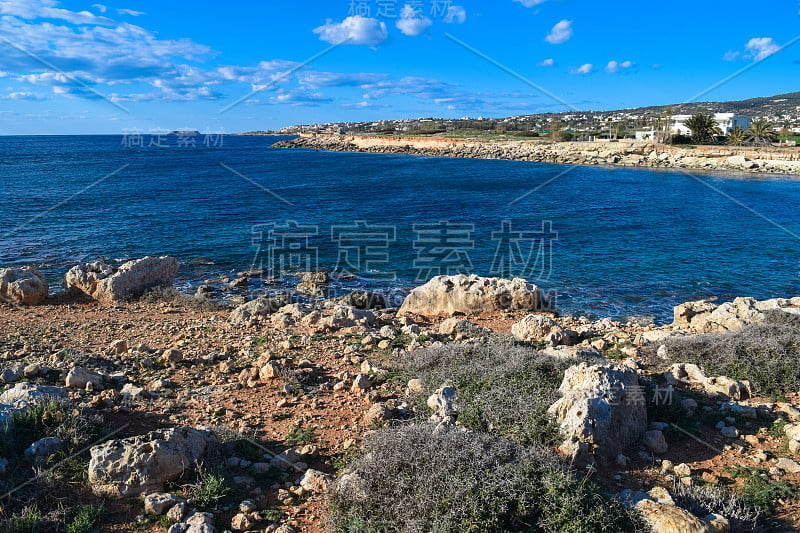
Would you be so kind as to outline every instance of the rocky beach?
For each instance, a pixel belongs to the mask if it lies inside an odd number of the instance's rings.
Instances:
[[[149,257],[115,266],[101,263],[78,264],[65,275],[63,291],[50,286],[34,268],[0,270],[1,415],[8,429],[0,435],[0,479],[9,494],[3,499],[3,516],[9,529],[35,501],[40,522],[59,530],[95,508],[103,531],[361,531],[380,527],[384,520],[399,530],[414,530],[411,520],[444,520],[426,494],[429,488],[449,497],[466,487],[499,498],[524,498],[529,514],[499,509],[493,519],[511,525],[535,519],[542,531],[572,531],[584,526],[612,531],[699,532],[736,531],[791,531],[799,527],[800,437],[800,377],[795,364],[800,333],[800,298],[689,302],[676,308],[672,324],[663,326],[561,315],[547,303],[540,288],[525,281],[462,275],[437,277],[411,291],[400,308],[388,308],[382,295],[362,292],[326,300],[327,274],[316,272],[302,276],[299,289],[320,295],[314,302],[298,301],[291,292],[263,295],[231,308],[199,295],[182,295],[171,287],[179,265],[172,257]],[[479,442],[487,459],[499,445],[507,477],[495,480],[474,463],[454,485],[446,454],[457,458]],[[558,488],[546,499],[504,490],[523,463],[541,471]],[[446,516],[468,523],[485,523],[474,511],[453,507]],[[564,509],[589,504],[583,517],[559,517],[561,527],[549,526]],[[403,445],[416,446],[416,453],[396,455]],[[510,448],[530,459],[508,459]],[[58,506],[45,502],[51,494],[60,494]]]
[[[630,167],[783,174],[794,175],[800,174],[800,148],[783,148],[716,146],[671,146],[644,141],[585,142],[497,141],[458,139],[431,136],[427,137],[333,135],[323,134],[305,134],[295,139],[278,142],[273,148],[301,148],[336,151],[383,153],[445,157],[507,160],[552,163],[570,165],[608,165]]]

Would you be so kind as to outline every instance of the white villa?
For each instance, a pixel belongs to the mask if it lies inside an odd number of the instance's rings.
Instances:
[[[715,113],[714,117],[723,135],[729,135],[737,126],[744,130],[749,128],[752,120],[750,116],[731,113]],[[671,133],[687,136],[691,136],[691,131],[684,123],[693,115],[676,115],[672,117]],[[634,131],[636,140],[653,140],[657,138],[658,132],[652,128]]]
[[[751,122],[751,117],[746,115],[737,115],[733,113],[715,113],[714,117],[724,135],[729,135],[732,130],[737,126],[744,130],[749,129]],[[688,136],[691,136],[691,130],[685,126],[685,123],[692,115],[677,115],[672,118],[672,133]]]

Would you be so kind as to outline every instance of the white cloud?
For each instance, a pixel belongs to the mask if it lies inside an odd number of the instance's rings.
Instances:
[[[92,7],[96,9],[102,13],[104,13],[107,11],[108,7],[102,4],[93,4]]]
[[[462,24],[466,21],[467,17],[466,11],[464,7],[460,6],[449,6],[444,18],[444,22],[450,24]]]
[[[630,61],[618,62],[614,60],[610,60],[606,67],[606,71],[609,73],[616,73],[622,70],[626,70],[632,68],[634,65],[634,63]]]
[[[19,100],[36,101],[40,101],[45,99],[44,95],[38,93],[23,91],[21,92],[13,92],[9,94],[5,95],[0,95],[0,100]]]
[[[560,44],[569,40],[573,34],[572,21],[564,19],[557,23],[544,40],[552,44]]]
[[[105,17],[100,17],[90,12],[86,11],[75,12],[57,7],[60,3],[55,0],[0,0],[0,15],[8,15],[27,20],[32,20],[40,18],[54,19],[66,21],[73,24],[94,24],[113,25],[114,21]]]
[[[547,0],[512,0],[515,2],[520,3],[524,6],[529,8],[543,3]]]
[[[301,72],[297,74],[298,81],[301,85],[314,88],[325,87],[362,87],[382,81],[388,77],[387,75],[368,73],[338,73],[309,71],[307,72]]]
[[[360,16],[352,16],[345,19],[339,23],[328,20],[325,25],[315,28],[313,32],[319,35],[320,40],[335,44],[345,44],[375,46],[385,41],[388,37],[388,32],[385,23],[373,18],[368,18]]]
[[[581,66],[576,69],[572,69],[571,72],[573,74],[583,75],[587,75],[593,72],[594,67],[593,64],[588,63]]]
[[[750,39],[745,46],[746,50],[749,52],[749,56],[753,58],[756,62],[762,60],[780,51],[781,47],[776,43],[774,42],[773,38],[764,37]]]
[[[537,66],[542,67],[551,67],[555,65],[555,63],[554,59],[550,58],[544,60],[537,64]]]
[[[724,54],[723,59],[725,61],[733,61],[737,60],[740,56],[742,54],[738,51],[730,50]]]
[[[404,35],[411,36],[418,36],[427,30],[433,23],[430,19],[424,16],[410,5],[405,5],[401,13],[400,18],[396,24],[396,26]]]
[[[120,8],[116,10],[120,15],[126,15],[136,17],[143,15],[147,14],[146,13],[129,9],[126,9]]]

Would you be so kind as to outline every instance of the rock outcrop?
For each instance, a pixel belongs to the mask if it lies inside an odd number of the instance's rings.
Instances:
[[[698,365],[686,363],[676,363],[663,375],[669,385],[676,385],[680,383],[698,388],[707,394],[714,396],[721,396],[726,399],[745,400],[751,397],[751,386],[748,380],[735,380],[726,376],[707,377]]]
[[[463,275],[437,276],[425,284],[412,290],[403,303],[397,316],[413,314],[424,316],[453,316],[457,314],[476,315],[515,310],[533,311],[547,308],[539,287],[519,278],[511,280],[499,278],[487,278],[474,275]]]
[[[83,293],[104,304],[110,304],[128,301],[141,297],[146,291],[157,288],[171,288],[179,268],[179,263],[175,258],[167,256],[162,257],[147,257],[127,262],[116,269],[111,266],[101,262],[95,262],[75,266],[67,272],[64,281],[64,285],[67,291],[74,294]]]
[[[48,284],[43,274],[37,270],[31,267],[23,267],[19,268],[12,268],[0,269],[0,301],[4,301],[12,303],[29,305],[39,303],[47,297],[49,289]]]
[[[515,160],[577,165],[612,165],[643,168],[678,168],[795,174],[800,174],[800,154],[795,150],[761,147],[708,146],[689,147],[657,145],[650,141],[588,142],[551,142],[538,140],[522,141],[494,141],[471,139],[457,140],[435,136],[419,137],[388,137],[361,135],[320,135],[316,134],[274,144],[272,148],[308,148],[335,151],[402,154],[462,158]]]
[[[117,440],[112,440],[91,448],[91,458],[89,466],[89,481],[96,494],[112,498],[122,498],[136,496],[146,493],[163,491],[165,483],[179,479],[186,471],[191,471],[217,441],[212,433],[187,427],[180,427],[171,429],[154,431],[148,434]]]
[[[746,325],[764,321],[766,312],[779,311],[795,314],[800,314],[800,297],[788,299],[780,298],[758,301],[752,297],[737,298],[730,302],[718,304],[704,300],[684,303],[674,307],[674,319],[673,326],[688,329],[694,332],[705,333],[732,331],[740,329]]]
[[[639,441],[647,428],[647,417],[644,392],[638,381],[637,373],[630,368],[619,364],[602,364],[592,365],[581,363],[566,370],[560,389],[561,398],[550,407],[549,412],[559,424],[563,441],[559,450],[573,461],[576,466],[583,467],[598,462],[602,464],[613,464],[626,447]]]
[[[285,296],[279,295],[277,296],[261,297],[241,305],[234,309],[231,313],[228,320],[232,325],[241,326],[247,326],[255,324],[260,320],[274,313],[287,304],[287,300]]]

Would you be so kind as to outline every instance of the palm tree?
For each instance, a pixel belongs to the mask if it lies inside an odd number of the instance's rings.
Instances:
[[[765,119],[760,119],[752,122],[748,131],[750,136],[750,140],[757,146],[768,146],[775,140],[775,133],[771,124]]]
[[[699,113],[692,116],[685,122],[685,126],[692,131],[692,140],[697,144],[709,143],[713,141],[715,136],[722,133],[717,122],[712,115],[707,115]]]
[[[557,118],[552,118],[549,122],[550,135],[553,142],[558,142],[562,139],[565,127],[563,122]]]
[[[728,138],[728,144],[736,146],[740,146],[744,144],[748,140],[748,136],[747,132],[737,125],[731,132]]]
[[[668,107],[656,122],[656,128],[658,129],[657,140],[663,144],[672,144],[672,119],[673,113],[671,107]]]

